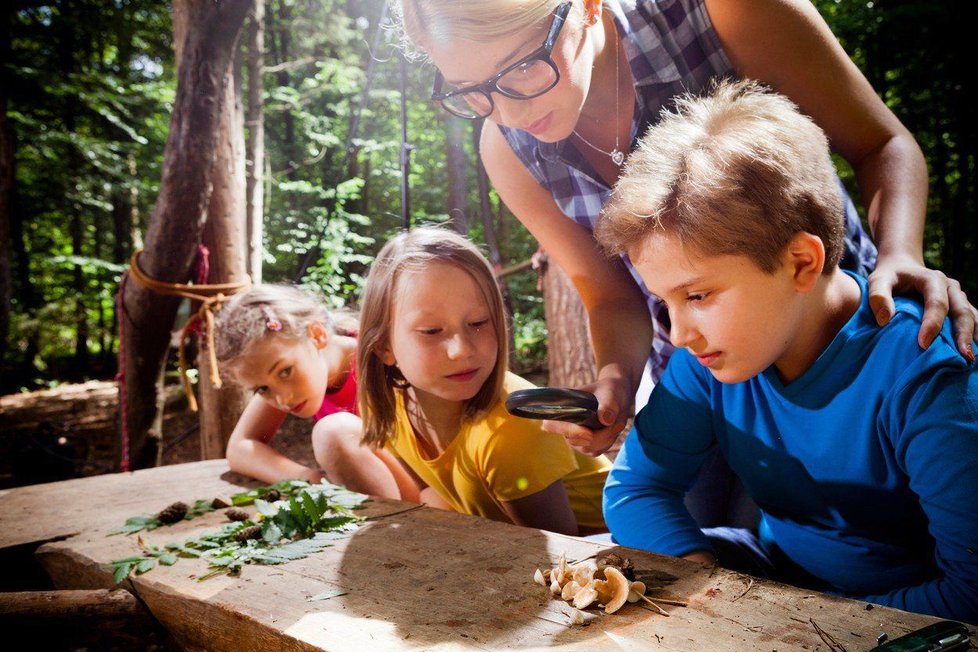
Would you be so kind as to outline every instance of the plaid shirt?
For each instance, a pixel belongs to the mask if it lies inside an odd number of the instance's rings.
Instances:
[[[716,77],[737,77],[736,72],[723,50],[701,0],[607,0],[605,5],[611,12],[628,58],[636,92],[636,101],[631,132],[631,148],[650,124],[657,121],[661,110],[674,98],[687,92],[702,92]],[[500,130],[514,151],[540,185],[549,191],[560,211],[591,231],[611,190],[569,139],[553,143],[542,143],[525,131],[499,126]],[[658,382],[673,350],[669,337],[669,320],[665,304],[649,291],[626,255],[622,255],[623,261],[646,297],[653,324],[653,339],[650,360],[652,379]],[[862,227],[854,205],[840,182],[846,213],[846,241],[841,267],[866,275],[875,266],[876,248]]]

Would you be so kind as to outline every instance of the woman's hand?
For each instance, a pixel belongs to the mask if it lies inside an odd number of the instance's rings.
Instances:
[[[912,257],[887,256],[879,259],[876,269],[869,277],[869,302],[879,324],[884,325],[892,318],[895,308],[893,298],[894,291],[905,293],[917,293],[922,297],[925,309],[918,337],[918,344],[923,348],[927,348],[939,333],[945,318],[950,314],[957,350],[970,362],[975,362],[975,354],[972,342],[978,335],[978,310],[970,304],[958,281],[948,277],[940,271],[928,269]]]
[[[617,377],[615,378],[599,379],[596,383],[577,388],[593,393],[598,400],[598,418],[605,427],[599,430],[592,430],[583,426],[561,421],[545,420],[542,425],[545,431],[564,436],[570,446],[575,450],[586,455],[597,456],[607,451],[617,440],[631,414],[633,397],[630,384]]]

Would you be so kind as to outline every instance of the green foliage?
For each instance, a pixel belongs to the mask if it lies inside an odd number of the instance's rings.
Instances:
[[[87,5],[82,12],[61,1],[12,12],[8,116],[16,137],[16,233],[10,344],[0,366],[0,391],[34,387],[63,380],[112,376],[117,345],[114,298],[120,275],[134,247],[133,234],[145,229],[160,184],[162,155],[175,94],[171,25],[167,3],[131,0]],[[381,13],[382,0],[340,1],[267,0],[263,86],[267,177],[265,189],[264,280],[274,282],[296,281],[323,294],[333,306],[356,304],[371,259],[383,242],[402,227],[400,191],[400,108],[398,51],[382,38],[375,52],[368,51]],[[973,77],[967,64],[966,1],[889,3],[815,0],[815,4],[856,64],[921,144],[932,174],[924,259],[959,279],[972,296],[978,294],[978,227],[975,184],[975,129],[970,100]],[[434,69],[414,63],[407,67],[407,128],[410,145],[411,223],[443,222],[448,219],[447,135],[453,120],[428,101]],[[539,369],[545,356],[545,324],[535,274],[526,272],[507,278],[511,299],[517,369]],[[503,266],[526,260],[537,247],[533,239],[490,192],[493,228],[499,238]],[[477,191],[476,154],[470,123],[463,123],[461,149],[464,156],[465,211],[473,240],[486,242]],[[853,171],[838,157],[841,176],[860,206]],[[366,99],[362,95],[372,57],[375,71]],[[359,114],[357,135],[349,130]]]
[[[148,531],[153,530],[165,525],[155,516],[147,516],[143,515],[128,518],[123,526],[110,531],[110,534],[122,534],[127,535],[142,531]],[[215,510],[210,501],[199,499],[194,502],[188,509],[186,514],[182,520],[190,520]]]
[[[203,580],[221,573],[238,574],[243,566],[250,563],[272,565],[303,558],[330,545],[332,541],[348,535],[363,519],[352,513],[367,497],[324,482],[316,485],[296,480],[258,488],[232,496],[231,504],[241,506],[254,504],[256,511],[255,518],[224,524],[216,530],[207,532],[179,543],[167,543],[162,548],[137,541],[144,554],[111,561],[109,565],[117,584],[134,572],[141,574],[155,568],[157,564],[173,565],[179,557],[206,558],[210,571],[198,579]],[[133,517],[127,520],[127,526],[111,533],[130,533],[160,526],[158,521],[144,517]],[[244,530],[257,526],[260,530],[260,538],[239,539],[237,535]],[[194,503],[195,507],[212,503],[202,498]],[[277,498],[271,502],[263,498]],[[186,518],[191,518],[192,507]]]

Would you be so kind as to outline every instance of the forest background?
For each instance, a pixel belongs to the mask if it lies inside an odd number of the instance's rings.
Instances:
[[[118,344],[114,297],[131,253],[138,248],[159,189],[162,159],[176,83],[169,4],[148,0],[64,0],[57,2],[11,1],[0,10],[0,167],[11,167],[9,201],[0,202],[0,395],[115,374]],[[263,69],[261,80],[265,145],[262,277],[265,282],[299,281],[320,290],[334,305],[355,304],[369,261],[386,238],[401,228],[400,59],[388,36],[375,41],[383,0],[265,0]],[[959,280],[972,298],[978,296],[978,221],[976,215],[974,77],[969,54],[972,2],[814,0],[847,51],[893,111],[915,135],[928,160],[931,184],[925,247],[925,262]],[[430,103],[431,65],[406,66],[407,139],[411,146],[410,204],[413,223],[452,221],[479,243],[495,235],[502,266],[529,260],[537,245],[491,193],[481,192],[475,145],[479,125],[452,118]],[[517,371],[540,371],[545,363],[547,332],[535,274],[510,275]],[[858,194],[851,170],[838,158],[840,174],[855,198]],[[248,84],[243,37],[237,75],[244,89]]]

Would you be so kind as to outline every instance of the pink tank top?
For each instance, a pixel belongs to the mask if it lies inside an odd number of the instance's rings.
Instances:
[[[356,378],[356,369],[354,365],[351,369],[342,387],[334,392],[327,392],[324,396],[323,402],[316,413],[313,418],[317,422],[324,417],[339,412],[348,412],[356,415],[358,413],[356,401],[356,391],[357,387]]]

